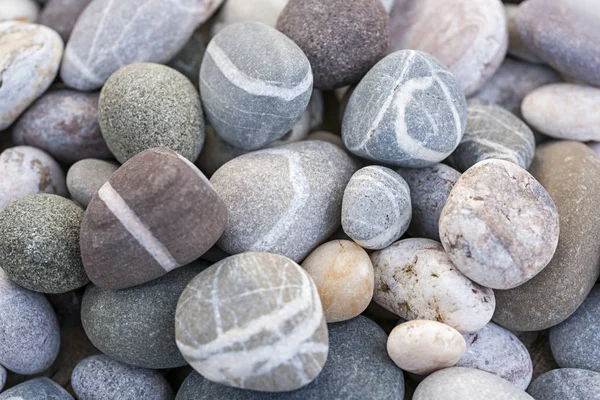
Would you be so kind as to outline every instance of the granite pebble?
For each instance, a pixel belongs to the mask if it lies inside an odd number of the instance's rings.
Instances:
[[[86,209],[93,197],[108,180],[110,177],[119,167],[117,163],[109,161],[94,159],[84,159],[77,162],[70,167],[67,173],[67,177],[66,181],[67,187],[72,199]]]
[[[73,398],[65,389],[49,378],[36,378],[20,384],[9,389],[0,394],[0,400],[73,400]]]
[[[0,22],[7,21],[35,22],[38,17],[40,6],[33,0],[2,0],[0,3]]]
[[[535,380],[528,389],[528,393],[536,400],[596,400],[600,399],[600,373],[583,369],[565,368],[561,368],[546,373]]]
[[[49,27],[57,32],[66,44],[80,15],[92,0],[49,0],[40,13],[38,23]]]

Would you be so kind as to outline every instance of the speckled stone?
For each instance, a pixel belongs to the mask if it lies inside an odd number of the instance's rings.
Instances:
[[[179,268],[164,276],[148,283],[124,290],[112,291],[90,284],[87,288],[82,301],[81,318],[86,333],[94,345],[105,354],[114,359],[137,367],[157,369],[178,367],[186,364],[175,342],[175,326],[174,321],[177,302],[186,285],[208,265],[204,262],[195,262],[184,267]]]
[[[373,399],[388,400],[402,399],[404,395],[404,380],[402,372],[387,355],[386,348],[387,334],[375,323],[362,315],[351,320],[329,325],[329,352],[327,361],[320,375],[310,384],[299,390],[279,394],[275,393],[263,393],[237,389],[211,382],[194,372],[187,379],[178,393],[175,400],[355,400]]]
[[[173,393],[164,376],[157,371],[135,367],[114,360],[104,355],[98,355],[84,358],[73,371],[71,384],[79,400],[115,399],[124,400],[173,400]]]
[[[508,54],[515,57],[531,63],[540,64],[544,62],[531,51],[524,42],[520,32],[519,32],[516,19],[520,11],[519,5],[509,4],[504,4],[504,6],[507,22],[507,26],[509,37]]]
[[[410,223],[412,211],[409,186],[399,174],[389,168],[378,166],[367,166],[357,171],[350,180],[344,192],[342,207],[341,223],[345,233],[361,246],[367,249],[383,249],[399,239],[406,231]]]
[[[298,265],[286,257],[274,254],[249,252],[230,257],[215,264],[201,273],[189,283],[180,298],[175,319],[177,345],[187,362],[206,379],[239,388],[270,392],[292,391],[307,385],[319,375],[327,358],[328,348],[327,327],[317,289],[309,275]]]
[[[98,107],[101,132],[108,146],[119,162],[123,163],[142,151],[156,147],[167,147],[179,153],[192,162],[196,161],[204,142],[205,129],[202,108],[197,91],[185,76],[171,68],[159,64],[137,63],[122,68],[113,74],[102,88]]]
[[[82,265],[79,245],[80,227],[84,211],[75,203],[62,197],[50,194],[36,194],[14,201],[0,213],[0,263],[11,280],[28,289],[45,293],[62,293],[81,287],[89,282]]]
[[[600,398],[600,373],[588,370],[569,368],[564,368],[551,371],[533,381],[527,392],[537,400],[596,400]]]
[[[388,16],[380,0],[355,0],[350,2],[342,0],[333,0],[325,2],[318,0],[295,0],[289,2],[281,13],[277,22],[277,28],[300,46],[310,61],[314,75],[315,88],[329,90],[358,82],[366,72],[386,54],[390,41],[390,28]]]
[[[35,22],[38,16],[39,10],[39,5],[33,0],[1,0],[0,17],[0,22],[7,21]]]
[[[168,66],[178,71],[188,78],[192,83],[194,87],[198,90],[199,86],[199,78],[201,65],[206,49],[205,37],[197,30],[182,49],[168,62]]]
[[[0,88],[0,131],[10,126],[27,108],[32,103],[47,90],[56,77],[63,53],[63,43],[60,37],[55,31],[43,26],[22,22],[0,22],[0,80],[2,84]]]
[[[238,22],[253,21],[260,22],[269,26],[274,27],[280,14],[287,4],[289,0],[227,0],[221,8],[215,20],[211,30],[213,36],[228,26]]]
[[[600,175],[600,158],[583,143],[563,142],[544,144],[537,149],[530,171],[546,189],[556,204],[560,218],[560,236],[557,249],[552,260],[544,270],[524,285],[507,291],[496,291],[497,305],[494,321],[510,330],[527,331],[542,330],[558,324],[571,315],[583,302],[599,276],[600,244],[596,238],[600,237],[600,215],[597,211],[598,205],[594,199],[600,198],[600,185],[597,180]],[[552,301],[548,300],[551,293]]]
[[[64,173],[56,161],[49,155],[43,151],[29,146],[16,146],[4,150],[0,155],[0,197],[0,211],[14,201],[32,194],[41,193],[47,193],[67,196],[67,191]]]
[[[36,378],[20,384],[7,390],[0,394],[0,400],[73,400],[73,398],[68,392],[55,382],[47,378]]]
[[[436,164],[435,166],[415,169],[408,168],[398,169],[397,171],[405,180],[409,186],[411,199],[412,211],[412,217],[408,232],[411,236],[427,238],[439,241],[439,220],[442,210],[453,187],[461,174],[452,168],[444,164]]]
[[[514,164],[503,160],[489,159],[480,162],[470,168],[462,175],[454,186],[443,210],[439,221],[441,241],[451,260],[461,272],[474,281],[484,286],[496,289],[509,289],[522,285],[544,269],[552,258],[559,239],[559,216],[553,200],[541,184],[525,170]]]
[[[66,181],[68,190],[73,200],[74,200],[86,209],[93,197],[103,185],[107,182],[110,177],[119,167],[117,163],[108,161],[93,159],[84,159],[74,164],[69,168]]]
[[[39,17],[38,23],[49,27],[56,31],[61,37],[66,44],[76,23],[80,15],[91,1],[92,0],[49,0],[43,9]]]
[[[373,67],[360,82],[352,94],[344,114],[342,129],[342,136],[347,149],[361,157],[398,166],[416,168],[430,166],[443,160],[458,146],[465,130],[466,120],[466,100],[456,80],[440,62],[426,53],[409,50],[404,50],[390,54]]]
[[[343,190],[358,166],[347,153],[331,143],[312,141],[304,141],[270,149],[262,150],[238,157],[221,167],[210,179],[214,189],[227,206],[228,216],[226,228],[218,243],[221,248],[232,255],[246,251],[265,251],[286,256],[297,262],[305,258],[308,253],[334,233],[340,225]]]
[[[2,366],[0,364],[0,392],[2,391],[6,382],[7,374],[7,373],[6,369]]]

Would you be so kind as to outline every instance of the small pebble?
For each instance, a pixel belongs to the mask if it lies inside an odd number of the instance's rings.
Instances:
[[[528,389],[528,393],[536,400],[598,400],[600,391],[600,373],[588,370],[568,368],[554,370],[547,373],[534,380]]]
[[[93,197],[108,180],[113,173],[119,168],[118,164],[110,161],[91,159],[85,159],[75,163],[69,168],[66,181],[68,190],[73,200],[86,209]]]
[[[259,22],[272,27],[275,27],[279,16],[289,1],[289,0],[226,0],[218,13],[210,33],[214,36],[228,26],[240,22],[252,21]]]
[[[66,44],[80,15],[92,0],[49,0],[43,9],[39,17],[39,24],[47,26],[56,31],[61,37]]]
[[[20,384],[9,389],[0,394],[0,400],[73,400],[73,397],[63,388],[55,382],[45,377],[43,378],[35,378]]]
[[[39,5],[33,0],[0,0],[0,22],[7,21],[35,22],[38,17],[39,9]]]
[[[515,57],[530,63],[540,64],[545,63],[531,51],[524,42],[516,22],[517,17],[520,11],[520,7],[518,5],[508,4],[504,4],[504,6],[507,22],[507,26],[509,37],[508,54]]]

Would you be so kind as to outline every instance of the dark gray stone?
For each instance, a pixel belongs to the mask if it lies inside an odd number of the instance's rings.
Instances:
[[[84,159],[72,165],[69,169],[67,175],[67,187],[72,198],[81,205],[86,208],[93,197],[96,193],[115,171],[119,168],[118,164],[114,162],[94,159]]]
[[[0,394],[0,400],[73,400],[73,398],[68,392],[55,382],[47,378],[36,378],[20,384],[9,389]]]
[[[192,36],[187,43],[175,56],[167,65],[185,75],[192,83],[198,91],[199,86],[199,77],[201,65],[206,49],[206,44],[204,38],[201,33],[197,31]]]
[[[571,369],[570,368],[553,370],[539,377],[532,383],[528,389],[528,393],[536,400],[600,400],[600,373],[579,369]]]

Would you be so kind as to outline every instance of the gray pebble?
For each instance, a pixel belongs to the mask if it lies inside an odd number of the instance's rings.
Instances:
[[[93,159],[84,159],[74,164],[69,168],[66,181],[69,192],[74,200],[85,208],[86,208],[96,192],[100,189],[108,179],[119,167],[117,163],[109,161]]]
[[[565,368],[550,371],[533,381],[528,389],[528,393],[536,400],[600,400],[600,373],[588,370]]]
[[[38,23],[49,27],[55,30],[61,37],[65,43],[67,42],[78,18],[91,1],[92,0],[49,0],[43,9],[39,16]]]
[[[73,400],[73,398],[68,392],[55,382],[47,378],[35,378],[13,387],[0,394],[0,400]]]
[[[188,78],[192,83],[194,87],[198,90],[199,86],[199,77],[201,65],[206,49],[205,39],[200,32],[196,31],[192,36],[187,43],[167,64],[170,67],[178,71]]]

